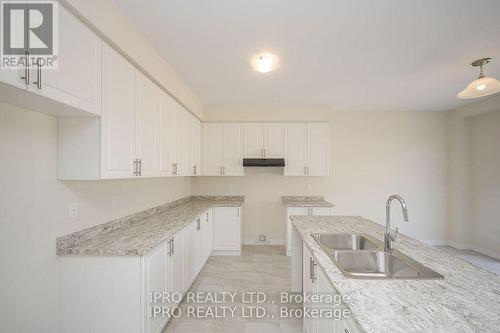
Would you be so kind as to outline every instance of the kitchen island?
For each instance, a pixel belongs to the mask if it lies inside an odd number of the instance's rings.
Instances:
[[[294,238],[299,239],[312,254],[332,286],[340,295],[349,297],[348,307],[360,330],[364,332],[500,332],[500,277],[475,266],[459,258],[451,256],[441,250],[400,234],[400,241],[394,245],[396,249],[443,275],[445,279],[425,280],[359,280],[345,277],[313,238],[311,233],[366,233],[383,242],[384,227],[359,216],[291,216],[294,227]],[[293,257],[301,255],[294,244],[292,251],[292,263],[302,263]]]

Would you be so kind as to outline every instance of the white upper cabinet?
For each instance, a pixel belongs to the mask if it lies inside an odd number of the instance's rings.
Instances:
[[[146,177],[152,177],[157,175],[157,170],[158,166],[157,159],[158,152],[157,143],[158,139],[157,132],[158,127],[157,122],[157,100],[156,96],[157,88],[152,82],[141,73],[136,71],[135,87],[136,97],[136,158],[139,159],[138,165],[139,169],[139,176]]]
[[[306,122],[296,122],[292,123],[285,123],[285,163],[284,176],[301,176],[306,174]]]
[[[281,123],[268,123],[264,125],[264,158],[284,158],[284,125]]]
[[[204,149],[204,171],[203,175],[210,176],[240,176],[244,174],[242,163],[243,153],[243,123],[206,123],[203,125],[204,131],[203,143]]]
[[[172,161],[175,156],[175,102],[170,96],[157,87],[157,101],[158,133],[158,172],[159,176],[174,176],[173,172]]]
[[[264,158],[264,127],[262,123],[244,123],[244,156],[247,158]]]
[[[325,122],[296,122],[285,124],[285,165],[284,176],[327,176],[329,172],[329,123]]]
[[[244,156],[247,158],[280,158],[284,156],[284,128],[282,123],[244,123]]]
[[[222,163],[223,135],[223,125],[219,123],[204,123],[203,126],[203,174],[206,176],[222,176]]]
[[[63,103],[96,115],[101,115],[101,86],[102,42],[98,36],[65,9],[59,5],[59,45],[58,68],[54,70],[42,68],[40,84],[38,86],[38,73],[32,73],[33,81],[30,90]]]
[[[329,124],[325,122],[307,122],[307,175],[314,176],[327,176],[329,173]]]
[[[136,102],[135,97],[136,87],[134,83],[136,70],[129,62],[110,47],[106,45],[103,49],[103,74],[102,119],[102,178],[125,178],[132,177],[137,171],[137,166],[135,153],[136,147],[136,115],[135,108]]]
[[[244,174],[243,163],[243,127],[242,123],[225,123],[223,126],[223,162],[222,171],[224,176],[241,176]]]
[[[198,119],[191,115],[191,151],[192,175],[197,176],[202,175],[201,162],[201,123]]]
[[[57,69],[50,69],[37,61],[36,55],[29,54],[29,65],[22,69],[10,70],[0,70],[0,81],[8,84],[0,86],[0,95],[3,101],[24,107],[33,110],[60,116],[74,116],[101,115],[101,90],[102,40],[86,26],[63,7],[59,5],[59,30],[58,65]]]

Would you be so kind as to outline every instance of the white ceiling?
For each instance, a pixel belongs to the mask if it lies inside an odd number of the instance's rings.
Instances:
[[[488,56],[494,59],[486,68],[486,74],[500,79],[500,0],[200,0],[114,0],[117,4],[137,26],[191,88],[204,104],[275,104],[328,105],[340,110],[445,110],[472,102],[457,99],[455,95],[477,76],[477,71],[468,64],[473,60]],[[282,60],[279,70],[264,75],[253,71],[247,63],[253,54],[264,51],[275,53]]]

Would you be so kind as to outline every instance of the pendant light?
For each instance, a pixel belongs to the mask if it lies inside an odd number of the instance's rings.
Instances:
[[[481,97],[491,95],[500,92],[500,82],[494,78],[490,77],[485,77],[483,73],[483,66],[487,64],[491,61],[491,58],[482,58],[471,63],[472,66],[476,67],[480,67],[480,73],[478,78],[472,82],[462,91],[457,95],[458,98],[462,98],[464,99]]]

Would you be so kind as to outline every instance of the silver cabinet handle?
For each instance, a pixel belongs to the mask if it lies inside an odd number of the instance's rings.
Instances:
[[[139,174],[138,168],[138,164],[139,158],[138,160],[137,158],[133,160],[133,174],[136,176],[140,175]]]
[[[304,166],[304,175],[307,175],[307,166]]]
[[[42,83],[41,78],[42,72],[41,68],[42,68],[40,64],[40,60],[41,59],[37,58],[37,81],[33,81],[33,85],[37,85],[36,86],[40,91],[42,88]]]
[[[172,173],[173,175],[177,175],[178,170],[177,167],[177,163],[172,163]]]
[[[139,166],[139,176],[142,176],[142,159],[140,159],[138,160],[139,164],[138,162]]]
[[[169,239],[167,243],[168,245],[168,253],[167,251],[168,256],[171,256],[172,254],[171,239]]]
[[[24,76],[21,76],[21,79],[24,80],[26,86],[30,84],[30,73],[29,56],[29,51],[25,51],[25,57],[26,63],[25,65]]]
[[[198,218],[197,221],[197,225],[196,230],[199,231],[201,227],[200,222],[200,218]]]
[[[315,260],[311,257],[310,258],[310,278],[313,283],[316,279],[315,270],[316,264]]]
[[[197,173],[197,167],[195,164],[193,167],[193,175],[196,175]]]
[[[175,251],[175,238],[172,237],[171,240],[171,254],[173,255]]]

